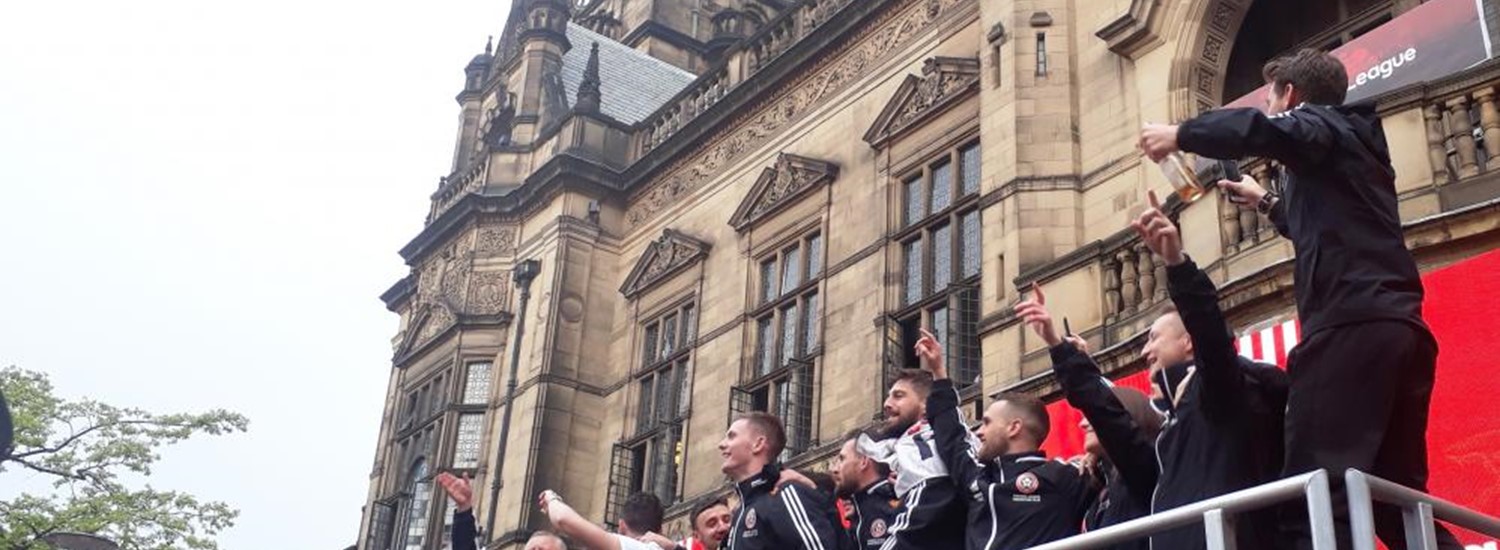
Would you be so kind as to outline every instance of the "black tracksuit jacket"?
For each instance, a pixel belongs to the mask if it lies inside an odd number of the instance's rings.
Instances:
[[[1398,210],[1395,175],[1380,120],[1372,102],[1336,107],[1304,104],[1282,114],[1267,116],[1255,108],[1214,110],[1180,125],[1177,144],[1184,151],[1215,158],[1265,157],[1278,161],[1287,168],[1284,195],[1273,217],[1279,232],[1293,241],[1295,252],[1295,296],[1304,339],[1322,329],[1350,323],[1386,320],[1406,321],[1428,331],[1420,316],[1424,292],[1416,263],[1406,247]]]
[[[856,548],[864,550],[877,550],[885,543],[890,528],[898,515],[901,502],[898,498],[890,481],[881,480],[861,490],[852,496],[854,519],[850,529],[850,534]]]
[[[835,550],[841,548],[842,530],[831,523],[833,504],[825,494],[796,484],[787,484],[773,495],[781,470],[777,464],[765,466],[762,472],[735,485],[740,504],[735,513],[728,544],[729,550]]]
[[[1154,490],[1156,467],[1154,463],[1147,465],[1151,475],[1126,477],[1111,461],[1099,464],[1099,471],[1103,474],[1102,487],[1095,495],[1085,517],[1085,531],[1093,531],[1143,517],[1151,514],[1151,496]],[[1146,550],[1150,548],[1148,539],[1112,545],[1109,550]]]
[[[1240,357],[1234,347],[1234,338],[1217,304],[1217,292],[1211,280],[1191,260],[1168,269],[1168,289],[1194,344],[1196,362],[1176,365],[1157,372],[1152,381],[1167,397],[1166,423],[1153,445],[1108,388],[1096,363],[1067,342],[1051,348],[1054,370],[1070,404],[1084,412],[1134,499],[1151,490],[1152,511],[1159,512],[1278,479],[1281,467],[1283,418],[1289,382],[1285,373],[1273,366],[1256,363]],[[1243,516],[1237,529],[1241,548],[1275,548],[1275,513],[1268,512]],[[1157,550],[1195,549],[1204,547],[1205,539],[1201,525],[1152,536],[1152,546]]]
[[[943,459],[955,486],[966,493],[969,514],[964,547],[969,550],[1020,550],[1078,534],[1092,494],[1090,485],[1079,470],[1069,464],[1047,460],[1041,452],[1011,454],[990,463],[979,463],[966,437],[968,429],[957,409],[959,397],[950,379],[935,380],[927,401],[927,413],[936,436],[937,451]]]

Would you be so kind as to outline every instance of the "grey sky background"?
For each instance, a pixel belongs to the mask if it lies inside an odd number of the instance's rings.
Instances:
[[[223,549],[340,549],[354,543],[373,456],[396,321],[376,297],[407,271],[395,251],[419,230],[438,177],[449,169],[463,67],[502,26],[507,0],[452,0],[444,2],[89,0],[10,3],[0,18],[0,336],[0,364],[48,372],[60,394],[167,412],[228,408],[251,418],[250,433],[199,440],[167,450],[150,484],[227,502],[243,511],[237,526],[221,537]],[[26,473],[0,476],[0,499],[37,484]]]

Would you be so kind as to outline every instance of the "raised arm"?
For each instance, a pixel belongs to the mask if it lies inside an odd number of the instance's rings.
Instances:
[[[982,476],[982,466],[974,455],[974,450],[969,440],[969,432],[958,410],[959,395],[946,371],[942,346],[931,333],[923,330],[923,335],[916,345],[917,354],[923,369],[933,374],[934,381],[926,403],[926,416],[933,430],[935,451],[947,469],[950,477],[958,487],[967,487]]]
[[[453,501],[455,506],[451,536],[452,550],[477,550],[476,524],[472,509],[472,495],[471,480],[466,477],[460,478],[444,471],[437,476],[436,481]]]
[[[1181,236],[1175,224],[1163,213],[1153,191],[1149,196],[1151,207],[1132,225],[1151,251],[1163,259],[1167,266],[1169,293],[1191,338],[1197,372],[1203,385],[1203,410],[1210,419],[1223,421],[1243,410],[1246,388],[1244,377],[1240,371],[1232,333],[1218,304],[1217,289],[1209,278],[1183,253]]]
[[[551,490],[545,490],[538,496],[538,506],[548,517],[554,528],[563,535],[587,548],[597,550],[620,550],[620,542],[603,528],[590,522],[582,517]]]
[[[1266,157],[1294,166],[1300,166],[1320,158],[1329,150],[1334,138],[1333,133],[1324,121],[1302,107],[1281,114],[1269,116],[1255,108],[1223,109],[1210,111],[1181,125],[1178,130],[1177,141],[1181,150],[1214,158]]]
[[[1088,355],[1079,348],[1077,339],[1065,339],[1057,335],[1051,315],[1045,307],[1045,297],[1039,286],[1033,285],[1033,297],[1016,306],[1016,314],[1048,344],[1055,374],[1069,404],[1081,411],[1089,421],[1106,452],[1125,481],[1134,491],[1148,495],[1157,483],[1158,471],[1153,444],[1112,391],[1098,367]]]

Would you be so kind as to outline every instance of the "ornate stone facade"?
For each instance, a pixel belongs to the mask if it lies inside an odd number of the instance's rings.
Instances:
[[[555,489],[590,520],[609,522],[623,493],[648,489],[668,497],[668,535],[683,535],[692,505],[728,494],[716,449],[738,395],[780,400],[771,356],[790,357],[814,371],[808,450],[788,459],[795,468],[827,469],[844,433],[867,426],[880,409],[884,368],[901,361],[901,322],[943,322],[964,296],[978,304],[971,350],[983,375],[965,396],[969,407],[1000,391],[1017,390],[1054,398],[1044,346],[1009,311],[1020,290],[1039,283],[1112,374],[1142,368],[1137,355],[1149,322],[1167,299],[1165,266],[1125,229],[1151,189],[1166,197],[1168,185],[1132,148],[1142,122],[1181,118],[1218,102],[1252,0],[1119,0],[1094,6],[1060,0],[818,0],[754,20],[756,2],[733,0],[734,19],[758,24],[720,43],[723,56],[630,123],[567,107],[558,119],[541,125],[535,112],[546,64],[564,65],[576,52],[511,20],[481,89],[466,90],[472,161],[443,180],[424,230],[403,250],[411,272],[381,298],[402,318],[359,547],[387,550],[410,518],[396,516],[413,486],[411,457],[418,453],[438,471],[458,462],[457,429],[482,418],[478,456],[462,456],[475,480],[479,522],[496,509],[493,548],[519,548],[530,531],[548,526],[532,504],[540,489]],[[1500,69],[1488,64],[1446,80],[1379,99],[1411,242],[1425,269],[1500,245],[1500,226],[1488,201],[1500,196]],[[1222,286],[1230,321],[1237,330],[1291,311],[1290,247],[1265,220],[1212,196],[1191,204],[1168,202],[1192,256]],[[627,112],[608,55],[630,55],[612,34],[599,40],[602,111]],[[641,24],[625,3],[598,0],[571,13],[608,34],[618,21]],[[979,285],[947,299],[905,293],[928,283]],[[432,527],[421,547],[440,549],[443,507],[414,512]],[[431,416],[410,413],[433,386],[450,396]],[[514,275],[527,259],[539,262],[526,303]],[[640,418],[669,411],[680,405],[667,437]],[[1276,171],[1266,163],[1247,162],[1241,170],[1269,182]],[[513,107],[504,141],[494,138],[501,104]],[[512,406],[506,451],[497,456],[502,417]],[[493,503],[487,490],[503,463],[503,491]],[[518,375],[513,399],[504,393],[513,356]],[[1048,71],[1038,71],[1038,43],[1047,49]],[[640,51],[663,51],[647,37]],[[545,0],[557,18],[564,2]]]

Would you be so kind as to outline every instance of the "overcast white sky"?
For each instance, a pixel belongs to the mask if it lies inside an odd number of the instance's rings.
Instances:
[[[151,483],[230,503],[243,511],[237,526],[219,539],[226,550],[343,548],[354,543],[373,455],[396,320],[376,297],[407,271],[395,251],[418,232],[438,177],[449,169],[463,67],[502,26],[508,0],[449,0],[441,2],[351,1],[60,0],[9,3],[0,19],[0,322],[0,364],[45,371],[64,396],[83,396],[165,412],[228,408],[251,418],[249,434],[201,440],[167,450]],[[0,499],[17,491],[13,475],[0,478]]]

